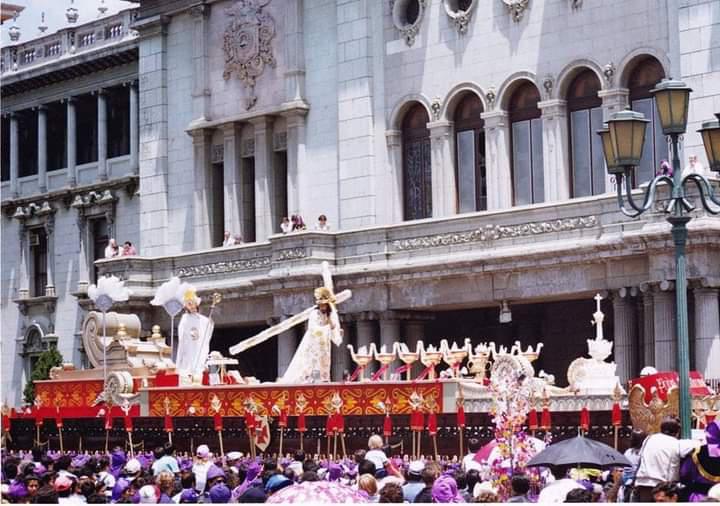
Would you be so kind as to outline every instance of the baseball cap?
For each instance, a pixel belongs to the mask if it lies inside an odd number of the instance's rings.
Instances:
[[[228,462],[238,460],[242,458],[242,453],[237,451],[233,451],[228,453],[227,452],[226,459]]]
[[[54,485],[54,489],[58,492],[68,490],[72,485],[72,480],[65,475],[61,475],[56,478]]]
[[[210,452],[209,447],[206,445],[200,445],[196,450],[196,454],[197,456],[202,458],[206,458],[209,456]]]
[[[125,465],[124,469],[127,474],[137,474],[142,470],[142,466],[139,460],[133,458],[128,461]]]
[[[410,462],[408,469],[408,473],[416,475],[420,475],[425,468],[425,464],[423,461],[418,460]]]
[[[139,503],[157,503],[159,499],[159,491],[155,485],[146,485],[141,487],[139,491]]]
[[[218,466],[213,464],[208,468],[207,475],[207,480],[209,481],[219,477],[225,478],[227,476],[226,475],[222,468],[218,467]]]

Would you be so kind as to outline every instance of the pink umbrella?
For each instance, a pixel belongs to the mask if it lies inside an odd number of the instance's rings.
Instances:
[[[486,463],[491,453],[497,446],[497,440],[493,439],[477,451],[474,457],[474,460],[479,463]]]
[[[367,503],[367,497],[364,493],[337,482],[316,481],[314,482],[304,482],[284,488],[272,495],[267,499],[266,503],[296,503],[300,504],[317,503]]]

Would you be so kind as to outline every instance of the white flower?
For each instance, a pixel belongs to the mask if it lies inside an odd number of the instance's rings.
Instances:
[[[192,288],[191,284],[181,282],[180,278],[174,276],[168,281],[162,284],[157,290],[154,298],[150,302],[151,305],[162,306],[172,299],[176,299],[182,303],[185,292]]]
[[[98,279],[97,286],[93,284],[88,287],[88,295],[95,303],[100,296],[105,295],[109,297],[115,302],[128,300],[129,296],[132,292],[124,286],[124,282],[115,276],[103,277]]]

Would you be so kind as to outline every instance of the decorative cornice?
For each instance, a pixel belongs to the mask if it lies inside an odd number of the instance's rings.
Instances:
[[[305,258],[306,254],[305,249],[301,247],[291,248],[280,250],[277,255],[276,260],[279,261],[285,261]]]
[[[397,251],[406,251],[471,243],[485,243],[507,238],[530,236],[581,229],[593,228],[599,224],[596,216],[570,218],[506,226],[496,225],[491,225],[471,231],[446,233],[393,241],[392,246]]]
[[[272,259],[268,256],[261,256],[248,259],[244,259],[229,261],[223,261],[200,265],[180,267],[175,270],[175,274],[179,277],[191,277],[248,271],[269,267]]]

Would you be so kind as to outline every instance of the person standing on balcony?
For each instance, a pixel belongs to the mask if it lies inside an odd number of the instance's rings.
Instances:
[[[327,222],[327,218],[326,215],[322,214],[318,217],[318,221],[315,227],[315,230],[320,231],[326,231],[326,232],[330,231],[330,227]]]
[[[105,249],[105,258],[112,258],[120,256],[120,250],[115,239],[110,237],[107,247]]]
[[[183,301],[186,312],[182,316],[178,326],[179,340],[176,368],[182,381],[196,383],[201,383],[206,362],[210,351],[210,342],[215,323],[209,318],[199,313],[200,297],[198,297],[194,288],[190,288],[183,294]]]
[[[289,217],[283,217],[282,221],[280,225],[281,231],[283,234],[287,234],[292,231],[293,226],[288,218]]]
[[[224,247],[226,247],[231,246],[235,244],[235,239],[232,234],[227,229],[224,233],[224,239],[222,245]]]

